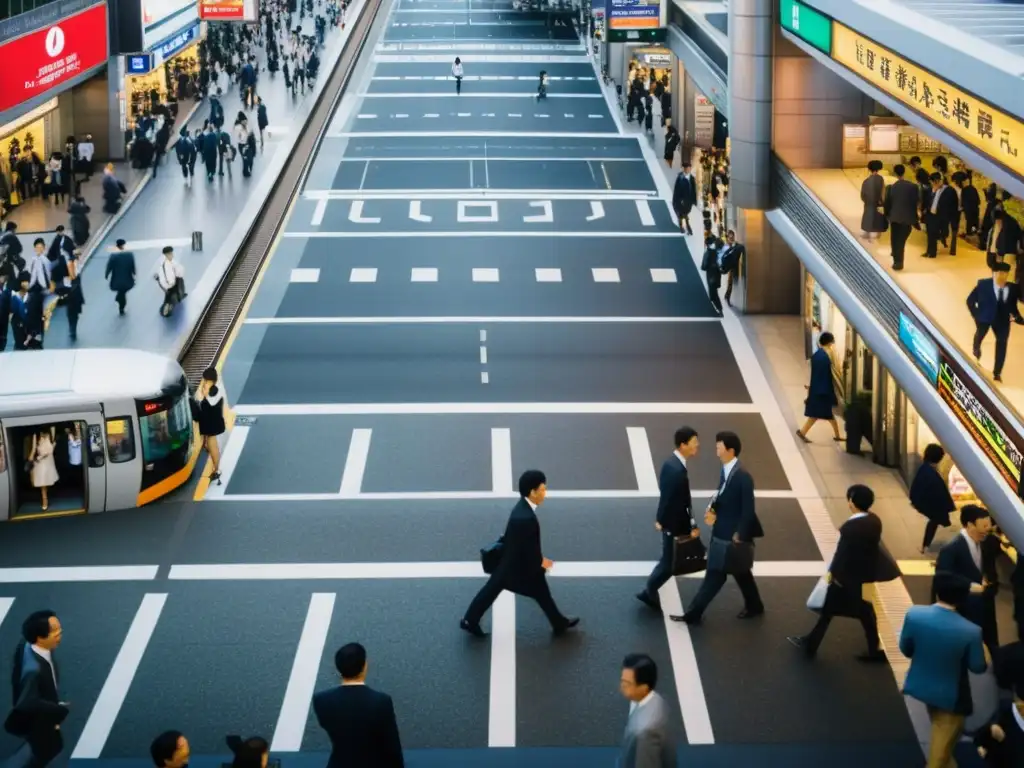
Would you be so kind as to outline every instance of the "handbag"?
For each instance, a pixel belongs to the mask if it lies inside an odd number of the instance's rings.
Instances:
[[[734,541],[730,543],[726,552],[724,570],[726,574],[735,576],[748,573],[752,570],[754,562],[754,544],[750,542],[736,542]]]
[[[672,576],[681,576],[699,572],[707,569],[707,551],[700,538],[678,537],[673,539]]]
[[[823,610],[828,590],[828,584],[826,579],[823,575],[818,581],[809,596],[807,600],[806,606],[808,610],[819,613]]]
[[[481,565],[485,574],[492,575],[497,569],[503,556],[504,550],[504,536],[500,536],[495,542],[480,550]]]

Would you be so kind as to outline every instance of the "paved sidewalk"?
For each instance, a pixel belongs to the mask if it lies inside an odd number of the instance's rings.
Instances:
[[[307,89],[305,96],[291,97],[280,71],[273,78],[262,62],[258,92],[266,105],[270,125],[250,178],[242,177],[240,157],[228,173],[208,184],[199,161],[191,189],[185,186],[173,150],[122,217],[88,259],[81,274],[86,304],[79,322],[77,344],[70,341],[64,309],[56,310],[44,343],[47,349],[78,347],[124,347],[173,354],[192,328],[204,297],[194,289],[206,278],[220,278],[208,270],[226,271],[230,263],[217,255],[241,217],[255,215],[246,209],[253,199],[253,190],[264,188],[267,169],[278,165],[278,153],[289,153],[313,106],[315,91]],[[124,238],[135,255],[137,274],[136,287],[128,296],[127,316],[120,316],[104,275],[108,256],[117,238]],[[165,244],[175,248],[176,259],[184,266],[186,285],[190,295],[169,319],[158,315],[161,293],[153,278]],[[345,30],[329,29],[317,87],[328,80],[363,3],[356,2],[350,9]],[[237,87],[222,95],[226,128],[230,129],[242,105]],[[208,115],[208,106],[203,102],[189,123],[190,130],[200,127]],[[191,252],[191,232],[203,232],[203,252]],[[312,18],[305,19],[305,32],[312,33]],[[246,113],[254,127],[256,112]]]

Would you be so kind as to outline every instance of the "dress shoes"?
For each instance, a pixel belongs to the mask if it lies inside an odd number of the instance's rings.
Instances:
[[[566,617],[565,622],[560,627],[553,629],[553,634],[557,636],[563,635],[570,629],[574,628],[580,623],[580,619],[577,617]]]
[[[816,650],[811,648],[806,638],[802,636],[787,636],[787,639],[793,646],[802,651],[805,656],[812,659],[816,654]]]
[[[694,626],[699,625],[703,618],[697,614],[685,614],[683,615],[670,615],[670,620]]]
[[[883,650],[879,649],[857,656],[857,660],[866,663],[870,663],[879,664],[888,662],[887,656]]]
[[[765,611],[763,608],[756,610],[749,610],[745,608],[737,615],[737,619],[752,619],[763,615]]]
[[[460,629],[467,632],[477,638],[483,638],[487,636],[487,633],[483,631],[479,624],[471,624],[465,619],[460,620]]]
[[[635,598],[651,609],[660,614],[663,613],[660,604],[655,600],[645,591],[635,594]]]

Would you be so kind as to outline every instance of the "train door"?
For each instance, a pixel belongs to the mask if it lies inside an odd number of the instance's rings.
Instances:
[[[10,473],[8,469],[6,446],[3,426],[0,424],[0,521],[6,520],[10,517],[11,495],[11,487],[9,479]]]
[[[98,411],[55,415],[47,418],[29,417],[5,420],[7,479],[9,506],[8,519],[72,514],[103,510],[105,506],[106,480],[102,448],[98,458],[90,446],[89,436],[92,426],[102,424],[102,417]]]

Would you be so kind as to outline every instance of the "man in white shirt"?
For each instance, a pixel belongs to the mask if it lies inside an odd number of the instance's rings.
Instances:
[[[623,661],[619,690],[630,703],[629,716],[625,730],[618,768],[675,768],[677,761],[676,747],[671,728],[671,720],[666,702],[655,690],[657,682],[657,665],[649,655],[636,653],[627,655]]]

